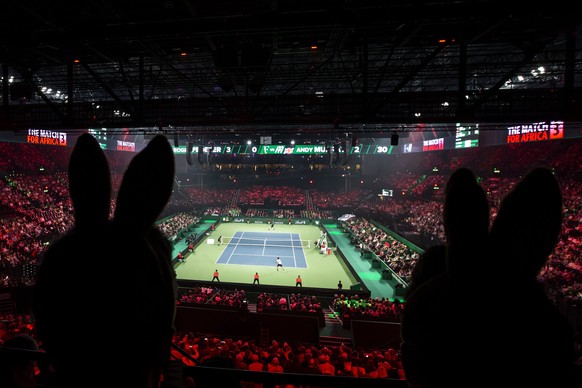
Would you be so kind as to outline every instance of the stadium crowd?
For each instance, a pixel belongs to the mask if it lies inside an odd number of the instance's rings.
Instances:
[[[582,144],[565,142],[552,148],[542,145],[532,145],[524,149],[509,146],[512,158],[507,157],[508,148],[494,150],[484,159],[481,150],[470,150],[453,158],[445,151],[408,171],[380,180],[375,189],[355,189],[347,193],[314,189],[306,191],[288,187],[253,187],[220,190],[177,187],[158,227],[171,241],[185,228],[198,221],[203,214],[259,216],[285,218],[335,218],[338,210],[351,209],[357,216],[344,224],[352,234],[354,245],[371,250],[403,279],[409,279],[418,257],[417,253],[373,224],[372,219],[397,228],[431,236],[435,244],[444,242],[442,193],[449,171],[459,165],[480,165],[480,183],[487,193],[492,219],[494,219],[501,199],[520,178],[525,166],[543,158],[553,167],[562,189],[564,222],[559,241],[539,278],[555,303],[582,303],[582,264],[580,251],[582,235],[582,184],[577,157],[582,151]],[[0,143],[2,178],[0,182],[0,271],[2,284],[10,287],[30,284],[31,278],[24,278],[18,268],[36,263],[48,244],[71,228],[73,220],[66,176],[67,153],[42,152],[35,146]],[[405,379],[399,352],[393,349],[367,351],[346,346],[329,347],[273,342],[265,348],[251,340],[209,337],[190,333],[176,333],[173,343],[189,355],[187,365],[215,365],[216,358],[234,368],[259,370]],[[340,315],[380,317],[397,323],[406,304],[395,300],[362,299],[337,295],[332,307]],[[243,290],[233,292],[204,287],[187,290],[179,296],[178,304],[197,304],[206,303],[242,307],[246,296]],[[264,294],[259,297],[257,309],[279,308],[284,310],[319,311],[322,307],[313,296]],[[29,316],[0,316],[0,339],[5,340],[19,332],[34,335],[34,320]],[[108,155],[113,161],[113,190],[119,188],[125,154],[116,160],[116,155]],[[392,199],[375,196],[378,187],[393,187],[395,195]],[[257,206],[288,206],[273,213]]]
[[[389,176],[378,177],[374,181],[376,187],[392,187],[395,193],[393,198],[378,197],[370,188],[355,188],[348,192],[318,188],[304,190],[288,186],[251,186],[238,189],[203,189],[178,185],[164,213],[164,222],[159,225],[168,237],[174,237],[188,223],[205,214],[237,216],[243,214],[248,217],[327,219],[335,218],[339,212],[349,209],[360,216],[357,224],[349,227],[357,230],[357,239],[368,247],[395,272],[404,279],[408,278],[417,254],[368,224],[373,219],[398,232],[430,236],[430,241],[435,244],[444,242],[444,232],[441,220],[442,210],[442,188],[448,172],[457,165],[477,165],[482,185],[487,193],[493,220],[499,202],[535,158],[544,157],[554,169],[562,187],[564,202],[563,234],[541,277],[555,301],[580,301],[582,293],[582,264],[580,258],[580,244],[582,229],[580,197],[582,188],[576,157],[582,147],[576,142],[556,142],[550,149],[544,145],[529,144],[526,151],[511,145],[511,160],[505,147],[492,147],[488,150],[476,149],[469,152],[453,154],[449,151],[431,155],[412,167],[401,158],[395,168],[399,171]],[[72,211],[66,179],[67,152],[58,152],[38,146],[0,143],[3,151],[0,208],[0,272],[3,285],[26,284],[32,280],[18,278],[22,273],[19,267],[35,263],[48,244],[71,227]],[[112,170],[112,185],[115,191],[119,186],[121,174],[128,159],[127,153],[113,152],[108,154]],[[253,203],[276,207],[272,209],[249,206]],[[186,213],[195,218],[182,219]]]

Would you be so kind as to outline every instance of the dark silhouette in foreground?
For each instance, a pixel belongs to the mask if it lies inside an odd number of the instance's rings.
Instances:
[[[514,186],[502,201],[498,214],[489,231],[489,211],[486,196],[472,172],[463,168],[452,173],[447,185],[443,216],[446,239],[446,247],[432,250],[424,259],[433,261],[434,267],[419,268],[413,289],[408,296],[401,327],[403,363],[409,387],[473,387],[496,386],[521,387],[574,387],[576,358],[574,330],[549,299],[536,277],[557,243],[562,223],[562,199],[558,181],[547,168],[535,168]]]
[[[97,141],[90,134],[82,134],[78,139],[69,162],[70,193],[75,211],[75,225],[65,236],[51,245],[44,255],[34,290],[34,310],[37,332],[41,345],[47,352],[56,372],[57,384],[62,387],[158,387],[164,369],[169,361],[175,311],[176,291],[175,274],[171,264],[171,246],[154,224],[169,200],[172,190],[174,174],[174,157],[167,139],[160,135],[154,137],[142,151],[133,158],[124,175],[117,197],[114,217],[110,219],[112,189],[108,162]]]

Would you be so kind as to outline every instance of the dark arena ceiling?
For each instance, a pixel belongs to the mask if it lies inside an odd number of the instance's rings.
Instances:
[[[486,122],[517,122],[541,120],[582,121],[582,41],[580,37],[582,13],[575,11],[573,1],[554,1],[540,4],[492,0],[460,1],[372,1],[148,0],[132,1],[94,0],[61,1],[11,0],[3,2],[0,20],[0,61],[2,68],[0,124],[2,130],[20,130],[33,127],[71,129],[96,128],[171,128],[179,132],[247,131],[259,133],[296,132],[316,127],[330,132],[423,123]]]

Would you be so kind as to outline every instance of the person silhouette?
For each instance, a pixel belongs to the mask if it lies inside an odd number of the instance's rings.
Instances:
[[[427,266],[418,269],[402,315],[401,338],[402,361],[408,385],[417,388],[440,387],[497,386],[501,377],[503,386],[544,387],[574,387],[576,353],[574,331],[566,319],[552,304],[536,279],[536,275],[555,246],[561,227],[561,195],[558,183],[550,170],[543,168],[534,169],[515,185],[502,201],[497,215],[489,232],[489,209],[485,193],[470,170],[462,168],[454,171],[446,185],[443,218],[446,239],[445,246],[433,249],[421,258],[418,265]],[[491,295],[492,290],[503,290],[503,302],[496,301]],[[491,363],[491,354],[495,354],[494,374]],[[494,266],[499,266],[501,271],[491,272]]]
[[[33,291],[33,309],[38,339],[50,360],[61,388],[78,387],[157,387],[169,363],[177,296],[176,276],[171,263],[172,256],[170,243],[154,224],[168,202],[172,192],[175,167],[172,148],[165,136],[157,135],[131,161],[125,172],[117,196],[114,214],[110,220],[112,189],[110,171],[106,157],[95,138],[88,133],[79,135],[69,160],[69,190],[74,209],[75,225],[70,231],[49,246],[43,255]],[[89,341],[92,349],[79,356],[79,346],[84,341]]]

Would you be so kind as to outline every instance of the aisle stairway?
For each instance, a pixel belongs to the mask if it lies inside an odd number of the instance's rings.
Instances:
[[[342,343],[351,347],[352,340],[350,331],[343,328],[342,324],[336,313],[329,308],[323,308],[323,311],[325,319],[325,327],[321,328],[319,340],[321,346],[340,346]]]
[[[323,310],[326,325],[340,324],[341,326],[341,321],[333,310],[329,308],[325,308],[321,309]]]

